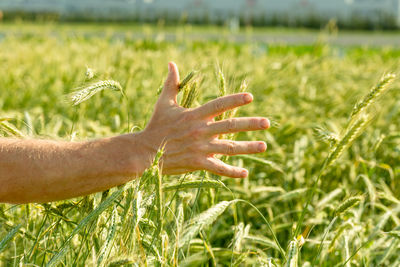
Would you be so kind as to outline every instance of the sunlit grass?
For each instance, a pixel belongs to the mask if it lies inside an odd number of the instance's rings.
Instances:
[[[26,27],[3,26],[7,33],[0,41],[0,118],[21,135],[70,140],[73,133],[75,141],[126,133],[130,128],[142,129],[149,118],[157,98],[157,91],[167,73],[167,61],[174,60],[180,68],[182,78],[193,70],[201,75],[201,83],[196,84],[196,96],[182,102],[189,106],[197,106],[222,94],[221,83],[227,93],[239,90],[246,79],[246,89],[254,95],[254,103],[238,110],[237,116],[268,116],[273,125],[268,131],[239,134],[236,139],[265,140],[268,145],[268,151],[255,157],[229,157],[229,162],[249,168],[249,178],[244,180],[221,178],[202,172],[181,176],[160,177],[156,167],[149,169],[142,178],[123,187],[81,198],[46,204],[0,205],[0,261],[9,266],[32,263],[40,266],[58,262],[68,266],[97,265],[114,266],[118,261],[142,267],[145,262],[150,265],[179,266],[211,265],[254,266],[271,263],[279,266],[287,264],[278,244],[282,246],[287,258],[293,250],[300,266],[314,262],[318,266],[344,265],[347,260],[354,266],[400,265],[399,240],[395,234],[400,224],[399,176],[400,172],[400,88],[397,80],[390,86],[391,90],[368,107],[368,123],[349,149],[340,152],[318,181],[301,225],[296,229],[311,190],[329,153],[336,145],[329,140],[314,133],[316,128],[330,136],[345,136],[353,108],[387,72],[398,72],[400,51],[392,48],[331,47],[322,43],[306,46],[270,45],[252,42],[204,41],[152,39],[157,33],[154,27],[146,26],[147,35],[140,39],[130,37],[134,30],[126,26],[96,27],[100,34],[90,34],[91,26],[73,27],[65,24],[61,30],[53,25],[31,25]],[[75,107],[64,99],[77,88],[84,88],[105,79],[120,82],[126,97],[103,90]],[[356,199],[361,201],[338,215],[337,210],[345,199]],[[87,81],[87,67],[96,72],[94,80]],[[7,129],[0,128],[0,134],[13,136]],[[113,30],[124,33],[120,39],[113,35]],[[233,199],[241,199],[253,203],[254,207]],[[296,234],[303,233],[304,245]]]

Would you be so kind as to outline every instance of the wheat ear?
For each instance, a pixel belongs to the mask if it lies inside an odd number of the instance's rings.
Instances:
[[[354,141],[362,132],[371,120],[371,117],[368,115],[367,115],[359,117],[356,122],[350,126],[342,138],[336,144],[333,148],[328,157],[325,164],[325,167],[328,167],[334,163],[342,154]]]
[[[209,225],[215,221],[226,209],[230,205],[237,202],[237,200],[233,200],[231,201],[223,201],[217,204],[205,211],[201,213],[192,219],[188,222],[180,239],[179,244],[181,248],[186,246],[189,244],[190,240],[194,238],[203,228]]]
[[[397,75],[390,73],[388,74],[383,75],[378,84],[376,84],[364,98],[359,102],[354,107],[350,117],[354,118],[364,110],[368,108],[374,101],[376,99],[384,93],[386,92],[389,87],[389,85],[393,82]]]
[[[192,71],[186,75],[184,79],[180,82],[178,87],[180,91],[181,90],[190,82],[190,81],[197,73],[197,71]]]
[[[77,105],[89,99],[97,93],[104,90],[108,89],[116,91],[120,91],[124,96],[123,90],[119,82],[111,80],[107,80],[103,81],[100,81],[89,85],[83,88],[81,88],[74,92],[70,94],[70,99],[73,105]]]
[[[354,197],[351,197],[345,200],[343,203],[339,205],[335,211],[335,215],[338,216],[344,213],[352,207],[358,204],[362,199],[362,197],[358,196]]]
[[[191,107],[198,96],[199,92],[198,93],[199,83],[200,82],[196,81],[192,83],[184,88],[183,96],[181,101],[181,105],[182,107],[187,108]]]

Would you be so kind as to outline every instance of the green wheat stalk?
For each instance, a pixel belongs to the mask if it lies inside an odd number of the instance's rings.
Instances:
[[[320,242],[317,253],[315,256],[313,261],[312,266],[315,266],[315,264],[323,248],[323,244],[327,236],[340,215],[346,212],[351,208],[359,203],[362,199],[362,197],[358,196],[354,196],[356,197],[351,197],[347,199],[342,203],[338,206],[334,213],[334,217],[333,218],[326,229],[325,230],[322,240]]]
[[[20,223],[19,225],[15,226],[0,242],[0,253],[4,250],[8,242],[12,240],[13,237],[17,234],[19,230],[22,226]]]
[[[285,267],[296,267],[298,266],[298,262],[299,248],[299,244],[298,240],[294,239],[295,240],[290,241],[287,254],[287,259]]]
[[[219,97],[224,96],[227,94],[226,83],[225,76],[221,68],[218,67],[218,71],[217,76],[219,84],[218,89],[219,87],[219,93],[218,95]],[[217,121],[222,120],[227,116],[225,115],[227,114],[223,113],[219,115],[214,119]]]
[[[180,182],[165,184],[163,186],[163,191],[180,190],[188,189],[193,188],[226,188],[225,184],[219,180],[214,180],[209,179],[205,180],[201,180],[189,181]]]
[[[344,134],[340,139],[333,147],[324,162],[309,194],[302,212],[299,218],[294,234],[295,237],[299,235],[303,223],[304,217],[307,212],[308,206],[310,205],[320,179],[327,168],[332,165],[353,142],[358,137],[371,121],[371,116],[365,112],[370,105],[377,101],[377,99],[383,92],[387,91],[390,83],[394,80],[395,76],[394,74],[388,74],[383,76],[378,84],[371,89],[370,93],[359,102],[353,109],[348,125]]]
[[[116,231],[116,223],[117,211],[115,206],[112,212],[110,225],[108,230],[109,232],[107,236],[106,240],[103,245],[101,249],[98,257],[97,264],[98,266],[102,266],[104,265],[103,262],[104,258],[107,258],[110,252]]]
[[[0,130],[11,136],[19,138],[21,138],[25,137],[25,135],[15,127],[15,126],[8,122],[9,119],[1,118],[0,121]]]
[[[90,212],[76,227],[72,232],[67,238],[59,250],[51,259],[46,266],[48,267],[55,266],[61,261],[63,257],[69,249],[71,241],[76,234],[77,234],[90,223],[93,221],[102,213],[109,207],[121,196],[124,191],[124,187],[122,187],[116,191],[104,201],[95,209]]]

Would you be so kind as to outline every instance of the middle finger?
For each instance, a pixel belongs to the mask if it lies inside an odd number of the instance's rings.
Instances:
[[[261,117],[243,117],[241,118],[233,118],[215,122],[210,123],[207,128],[207,132],[212,135],[240,132],[243,131],[252,131],[265,129],[269,128],[270,123],[268,119]]]

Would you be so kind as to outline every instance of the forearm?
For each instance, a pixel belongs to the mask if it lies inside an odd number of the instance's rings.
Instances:
[[[41,140],[20,140],[0,138],[0,202],[24,203],[29,202],[44,202],[70,198],[104,190],[111,187],[125,183],[141,174],[150,163],[152,159],[143,157],[146,153],[140,149],[139,134],[131,134],[85,142],[65,142]]]

